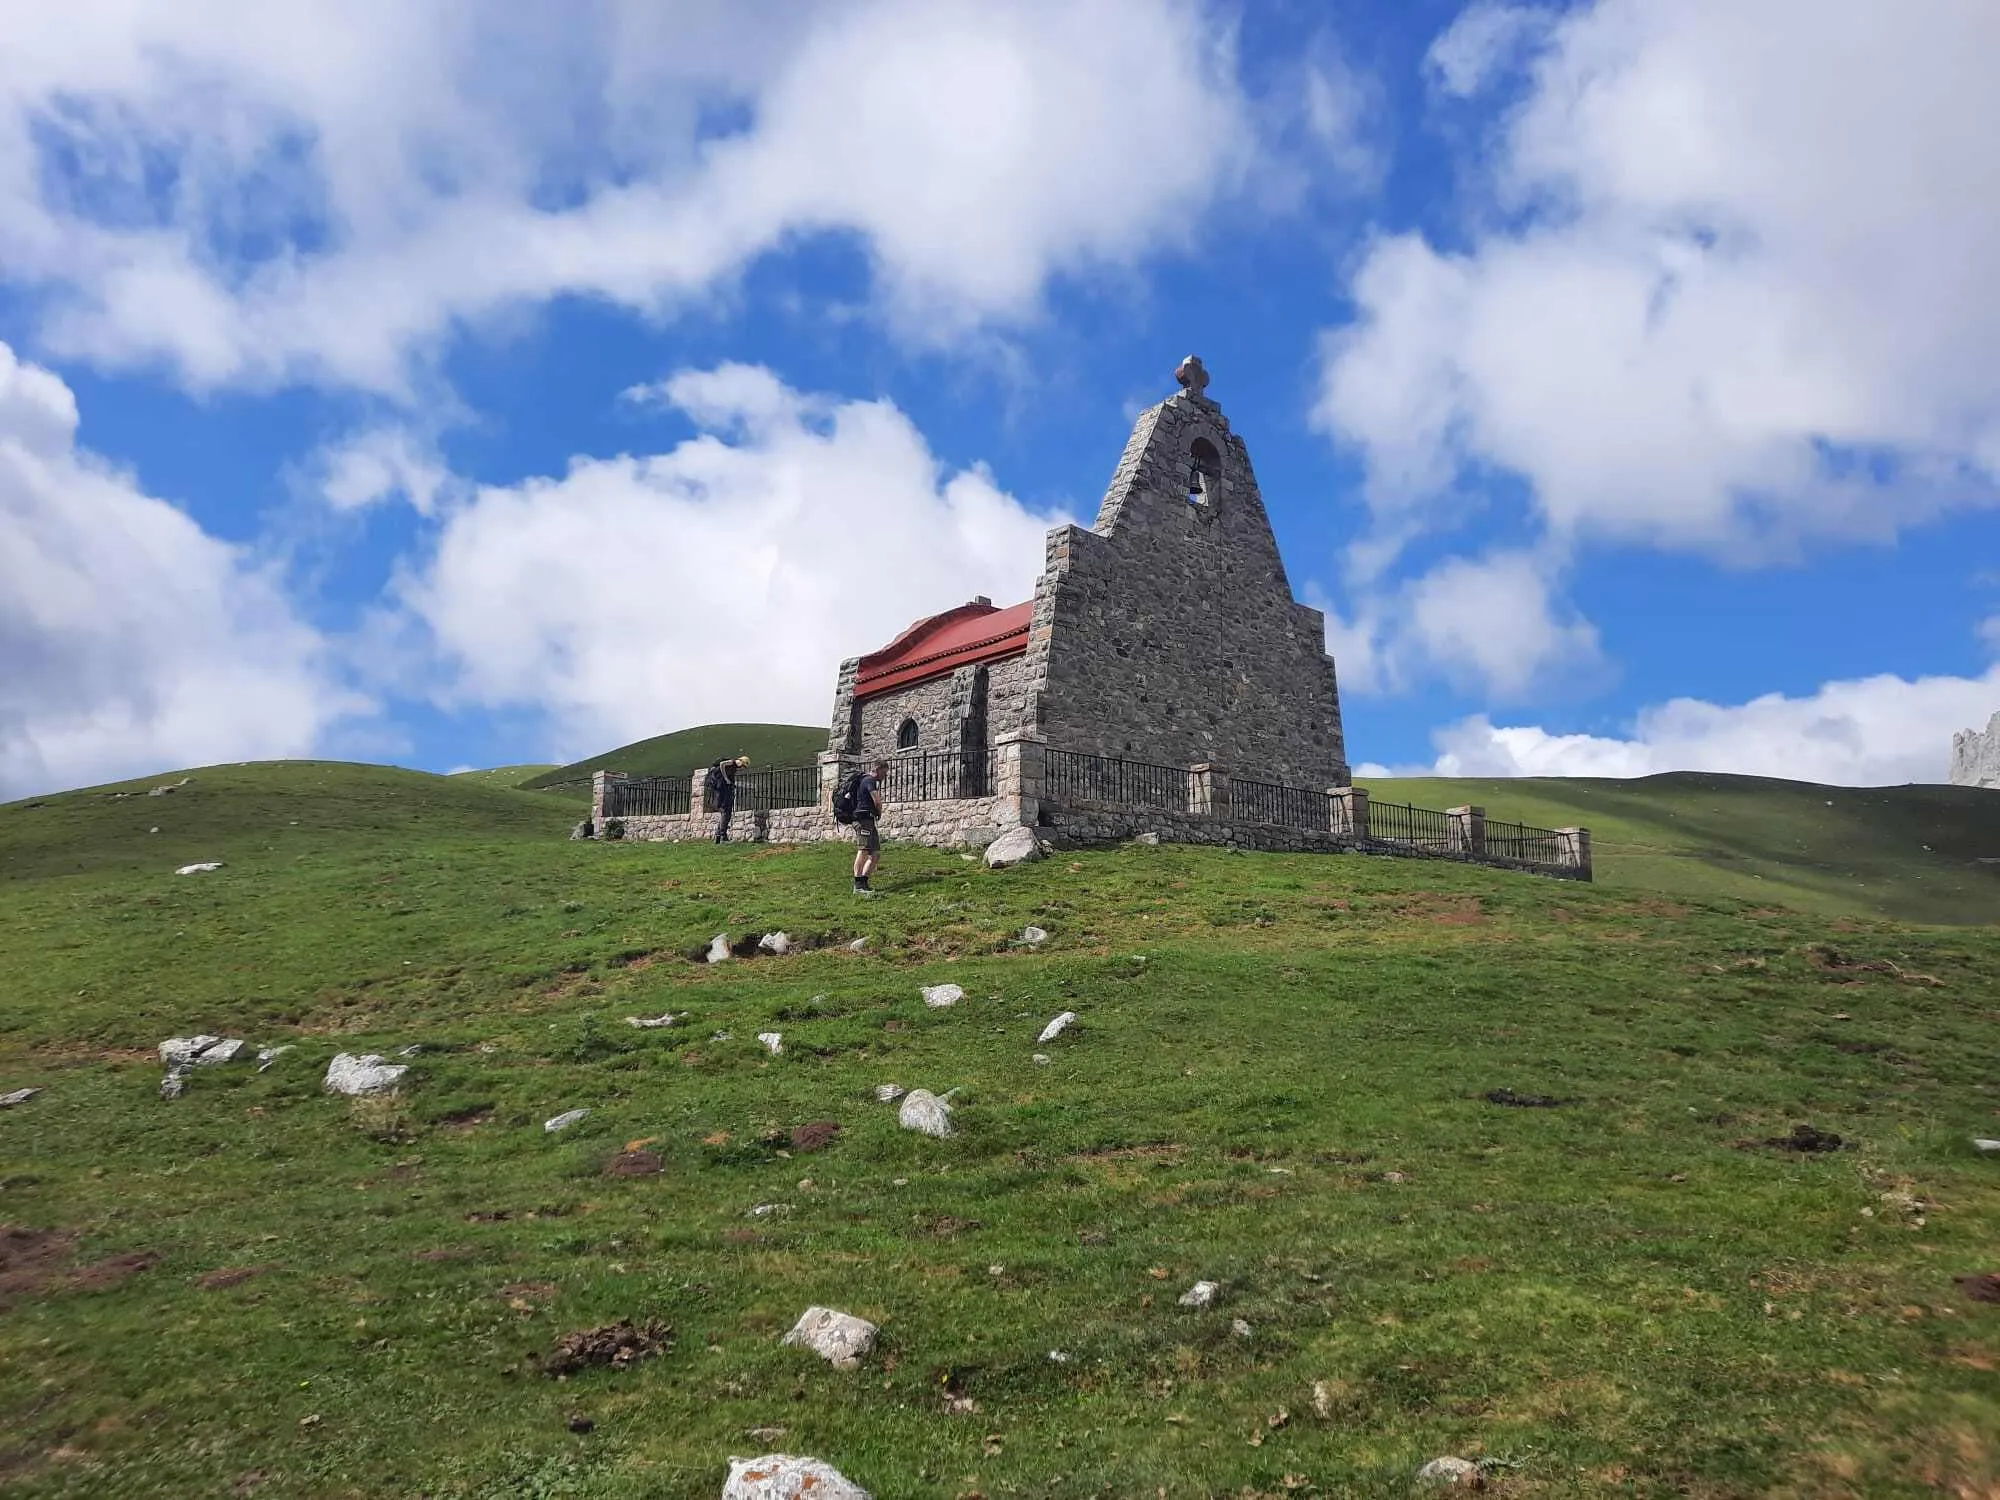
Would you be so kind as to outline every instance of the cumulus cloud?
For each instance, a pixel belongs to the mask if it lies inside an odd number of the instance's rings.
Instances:
[[[1485,715],[1471,717],[1434,733],[1435,762],[1392,773],[1449,776],[1585,776],[1627,778],[1680,770],[1727,772],[1842,785],[1939,783],[1946,779],[1952,733],[1984,722],[2000,703],[2000,664],[1976,678],[1880,676],[1828,683],[1808,696],[1765,695],[1742,704],[1720,705],[1686,697],[1642,711],[1627,737],[1553,733],[1533,725],[1497,726]],[[1356,774],[1393,774],[1379,765]]]
[[[1044,530],[1061,518],[1030,514],[979,467],[946,474],[908,418],[892,404],[799,393],[762,367],[727,365],[679,374],[643,390],[644,399],[672,406],[704,430],[662,454],[577,460],[565,475],[479,491],[444,516],[433,553],[399,585],[400,610],[449,673],[437,693],[447,703],[543,712],[555,754],[579,753],[695,722],[750,720],[819,723],[827,716],[838,661],[885,644],[910,621],[985,594],[1004,605],[1030,596],[1042,564]]]
[[[1426,66],[1437,86],[1451,96],[1468,97],[1480,92],[1499,73],[1509,66],[1527,45],[1545,35],[1552,18],[1546,9],[1491,0],[1475,0],[1436,38],[1426,54]]]
[[[332,682],[319,637],[293,614],[275,580],[170,503],[151,497],[75,443],[78,415],[73,393],[55,374],[20,360],[0,342],[0,663],[0,799],[181,765],[306,753],[333,721],[364,706]]]
[[[1552,536],[1695,551],[1738,562],[1790,555],[1814,539],[1881,540],[1946,510],[2000,499],[2000,305],[1990,282],[2000,245],[2000,96],[1986,75],[2000,48],[2000,7],[1964,3],[1902,8],[1802,0],[1601,0],[1550,20],[1519,107],[1507,113],[1492,158],[1492,209],[1461,251],[1410,233],[1384,236],[1364,257],[1351,283],[1357,318],[1326,338],[1317,420],[1365,459],[1375,524],[1391,541],[1452,520],[1458,493],[1501,474],[1525,479],[1533,511]],[[1430,65],[1457,92],[1478,88],[1538,21],[1506,6],[1477,6],[1434,47]]]
[[[322,447],[308,466],[310,488],[335,511],[356,511],[400,497],[422,516],[432,514],[452,483],[451,475],[430,444],[406,426],[389,424],[358,430]]]
[[[584,1],[574,5],[426,6],[395,0],[310,0],[275,8],[196,0],[166,6],[83,0],[66,8],[7,6],[8,66],[0,72],[0,264],[44,295],[42,335],[56,351],[113,366],[158,361],[193,386],[312,379],[405,393],[411,365],[451,329],[559,295],[593,296],[662,315],[802,235],[850,235],[866,250],[883,303],[905,331],[922,338],[1032,313],[1049,276],[1092,272],[1188,242],[1191,225],[1254,166],[1254,127],[1235,79],[1231,29],[1203,5],[1137,0],[1025,0],[998,7],[964,0]],[[1331,94],[1319,109],[1323,149],[1336,152],[1348,122]]]

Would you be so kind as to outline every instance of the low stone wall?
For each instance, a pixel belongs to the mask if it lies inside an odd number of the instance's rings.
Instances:
[[[1001,798],[988,797],[890,804],[878,826],[884,840],[942,847],[985,847],[1009,826],[996,820]],[[737,811],[731,820],[731,841],[794,844],[853,840],[853,829],[836,821],[830,812],[817,806],[763,811]],[[623,817],[625,839],[645,841],[700,842],[713,839],[716,821],[714,813]]]

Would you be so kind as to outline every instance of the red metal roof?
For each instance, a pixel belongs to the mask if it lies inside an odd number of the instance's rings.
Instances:
[[[998,660],[1025,651],[1033,608],[1032,601],[1002,609],[980,600],[916,622],[887,646],[860,659],[855,686],[855,700],[947,675],[963,666]]]

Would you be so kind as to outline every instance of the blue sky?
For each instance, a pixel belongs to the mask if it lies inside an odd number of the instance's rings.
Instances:
[[[835,663],[974,593],[1026,598],[1052,521],[1091,518],[1136,410],[1168,394],[1179,357],[1197,351],[1253,460],[1298,593],[1327,611],[1354,762],[1363,768],[1620,776],[1691,767],[1854,783],[1942,780],[1952,734],[2000,708],[2000,160],[2000,109],[1980,61],[2000,54],[2000,12],[1974,4],[1895,9],[1869,0],[1257,3],[892,0],[448,6],[303,3],[274,18],[225,5],[0,4],[10,49],[0,103],[0,797],[219,760],[320,753],[448,768],[564,758],[694,722],[824,718]]]

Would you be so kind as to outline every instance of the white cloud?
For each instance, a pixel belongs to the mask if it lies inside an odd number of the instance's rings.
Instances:
[[[1234,77],[1233,34],[1206,6],[1141,0],[1024,0],[1000,7],[963,0],[811,0],[789,5],[588,0],[573,6],[435,7],[390,0],[320,0],[247,10],[226,0],[87,0],[61,7],[3,4],[9,63],[0,73],[0,266],[48,298],[43,333],[53,350],[113,366],[157,360],[195,387],[308,378],[407,394],[411,368],[450,328],[568,293],[662,315],[802,235],[853,234],[866,250],[886,306],[907,333],[926,338],[1033,313],[1048,277],[1111,268],[1188,243],[1206,208],[1254,169],[1253,127]],[[1328,104],[1325,134],[1345,128]]]
[[[304,753],[336,718],[363,706],[328,680],[319,638],[293,615],[274,580],[175,507],[151,496],[73,443],[79,413],[66,384],[0,345],[0,681],[0,799],[188,764]]]
[[[450,704],[543,711],[555,753],[579,753],[691,723],[744,720],[820,723],[827,717],[838,660],[884,645],[909,622],[984,593],[1003,605],[1029,597],[1042,565],[1044,530],[1058,518],[1031,515],[977,468],[946,475],[911,422],[894,405],[797,393],[760,367],[730,365],[678,374],[645,391],[695,420],[705,431],[660,455],[577,460],[565,476],[482,490],[444,518],[433,556],[401,582],[401,604],[451,675],[439,698]]]
[[[1981,621],[1976,628],[1976,635],[1984,647],[1996,658],[2000,658],[2000,614],[1995,614]]]
[[[2000,307],[1991,272],[2000,256],[2000,100],[1987,75],[2000,49],[2000,7],[1969,3],[1900,7],[1805,0],[1603,0],[1554,20],[1522,106],[1507,116],[1494,165],[1497,214],[1456,254],[1414,235],[1386,236],[1364,259],[1353,281],[1357,321],[1327,339],[1318,420],[1367,460],[1369,503],[1390,542],[1449,520],[1454,493],[1502,471],[1524,477],[1541,520],[1553,535],[1699,551],[1743,562],[1789,554],[1813,538],[1881,540],[1948,509],[2000,499]],[[1516,19],[1486,6],[1441,39],[1431,61],[1453,87],[1475,88]]]
[[[1808,697],[1769,694],[1735,706],[1679,698],[1641,713],[1627,738],[1553,733],[1532,725],[1496,726],[1484,714],[1466,719],[1434,733],[1435,763],[1394,773],[1451,776],[1584,776],[1626,778],[1679,770],[1714,771],[1843,785],[1937,783],[1946,780],[1953,732],[1984,721],[2000,704],[2000,664],[1976,678],[1929,677],[1910,680],[1890,675],[1827,683]],[[1378,766],[1370,774],[1391,774]]]
[[[1434,671],[1501,702],[1522,700],[1537,690],[1601,667],[1597,630],[1555,598],[1556,559],[1526,551],[1500,549],[1479,558],[1449,557],[1421,576],[1392,589],[1371,584],[1360,589],[1349,613],[1319,595],[1311,601],[1326,613],[1327,650],[1335,657],[1343,689],[1366,694],[1393,692]]]
[[[1457,97],[1469,97],[1481,91],[1499,72],[1511,65],[1524,47],[1546,33],[1552,18],[1545,9],[1490,0],[1474,0],[1434,42],[1426,54],[1426,65],[1442,91]]]
[[[407,427],[391,424],[359,430],[321,448],[311,464],[310,485],[335,511],[354,511],[400,497],[421,515],[432,515],[451,482],[451,475],[429,444]]]

